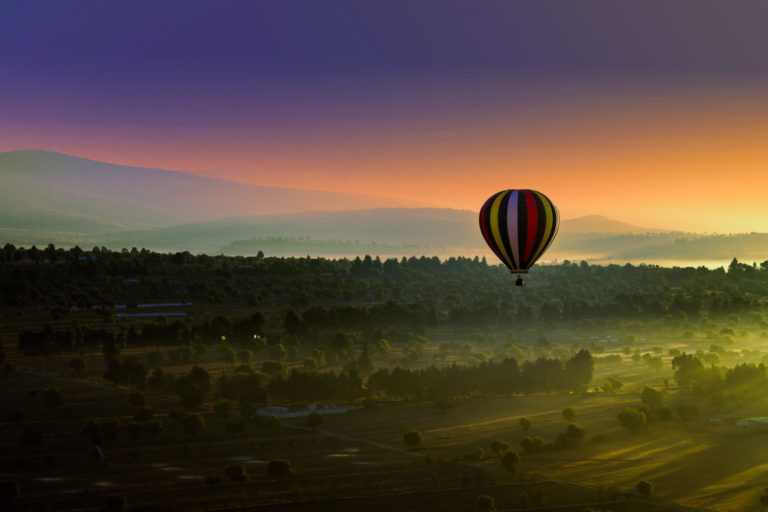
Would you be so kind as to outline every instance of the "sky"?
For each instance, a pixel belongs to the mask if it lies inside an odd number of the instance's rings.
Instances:
[[[482,1],[418,0],[133,1],[129,2],[0,0],[0,151],[39,148],[116,163],[180,170],[254,184],[342,191],[396,197],[436,206],[477,210],[488,196],[504,188],[535,188],[547,194],[559,207],[563,218],[600,214],[642,226],[710,232],[768,231],[768,30],[768,3],[760,1],[646,0],[642,2],[547,0]]]

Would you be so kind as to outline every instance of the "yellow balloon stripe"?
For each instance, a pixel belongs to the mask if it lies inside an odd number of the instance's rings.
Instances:
[[[511,267],[515,266],[514,265],[509,256],[504,245],[500,228],[500,223],[499,212],[502,201],[506,199],[509,194],[509,191],[505,191],[496,198],[491,206],[490,217],[490,223],[494,240],[497,246],[505,259],[505,263]]]

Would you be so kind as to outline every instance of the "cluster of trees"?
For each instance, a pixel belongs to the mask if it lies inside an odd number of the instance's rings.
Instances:
[[[636,434],[643,432],[652,422],[667,422],[672,421],[676,418],[685,422],[697,419],[700,413],[698,406],[694,403],[677,405],[674,409],[664,403],[665,397],[664,392],[645,386],[640,395],[642,405],[638,407],[627,407],[620,412],[617,417],[621,425],[631,433]]]
[[[432,366],[420,369],[380,369],[370,376],[367,383],[367,388],[370,393],[383,395],[394,398],[418,398],[428,396],[444,398],[467,396],[478,394],[488,395],[578,390],[582,390],[591,383],[593,371],[593,360],[589,351],[581,350],[564,363],[558,359],[540,358],[534,361],[527,361],[520,365],[514,358],[508,358],[498,362],[488,362],[472,367],[453,365],[445,367]]]
[[[715,365],[705,366],[697,356],[691,354],[683,353],[673,358],[672,363],[676,383],[682,388],[707,397],[716,405],[721,405],[727,401],[740,402],[765,401],[765,395],[763,391],[768,385],[768,375],[764,364],[742,363],[730,368],[725,368]]]
[[[0,249],[0,304],[8,306],[45,305],[58,316],[67,315],[71,307],[108,309],[115,304],[133,304],[152,296],[203,303],[226,303],[250,308],[265,303],[282,308],[283,313],[293,308],[299,321],[285,323],[288,332],[313,338],[319,330],[355,329],[357,325],[405,325],[415,328],[446,322],[456,325],[495,324],[513,326],[538,321],[596,321],[613,318],[640,319],[666,317],[681,319],[760,310],[768,295],[768,264],[753,266],[734,262],[726,269],[686,268],[662,268],[654,266],[598,266],[568,262],[557,265],[535,267],[531,275],[537,283],[522,296],[509,288],[505,270],[479,259],[453,258],[443,261],[430,257],[380,260],[369,256],[350,261],[315,258],[253,258],[155,253],[144,250],[111,251],[104,248],[62,250],[51,246],[43,249],[6,246]],[[230,325],[214,319],[209,325],[187,330],[177,326],[139,333],[129,343],[156,343],[157,339],[182,341],[224,336],[251,336],[261,330],[261,323]],[[322,302],[327,311],[306,308]],[[359,307],[329,313],[335,307]]]

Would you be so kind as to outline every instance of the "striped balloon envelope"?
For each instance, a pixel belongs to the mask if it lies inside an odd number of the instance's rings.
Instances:
[[[550,199],[540,192],[533,190],[524,189],[500,191],[489,198],[482,207],[479,217],[480,229],[487,244],[500,260],[514,273],[525,273],[542,255],[552,243],[557,233],[559,224],[559,215],[557,209]],[[517,284],[523,284],[520,279]]]

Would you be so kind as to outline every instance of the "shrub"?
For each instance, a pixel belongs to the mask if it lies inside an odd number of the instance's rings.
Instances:
[[[226,477],[234,484],[239,484],[247,482],[249,479],[245,465],[241,463],[234,463],[236,464],[231,464],[225,467],[224,472]]]
[[[476,503],[478,511],[483,512],[491,512],[496,510],[495,504],[495,500],[491,496],[485,495],[481,495],[476,498]]]
[[[320,425],[323,421],[323,417],[317,412],[313,412],[308,415],[305,422],[305,425],[311,428],[314,428]]]
[[[111,495],[106,497],[105,501],[104,510],[106,512],[124,512],[127,508],[127,498],[122,495]]]
[[[653,492],[654,488],[653,489],[653,484],[646,480],[642,480],[636,485],[636,489],[638,493],[642,496],[646,497],[650,496]]]
[[[417,431],[409,431],[404,434],[403,439],[404,443],[411,449],[415,449],[421,446],[423,442],[423,437],[421,433]]]
[[[46,389],[43,393],[43,398],[47,406],[51,408],[56,407],[63,405],[64,401],[63,396],[57,387],[51,387]]]
[[[292,465],[288,461],[280,459],[270,460],[267,466],[266,473],[267,477],[276,480],[282,480],[292,475],[293,471]]]
[[[646,428],[647,418],[645,413],[639,409],[626,408],[619,413],[617,417],[621,425],[631,433],[636,434],[642,431]]]
[[[558,448],[572,448],[578,446],[583,440],[585,436],[585,431],[583,427],[573,423],[568,425],[565,432],[559,434],[554,444]]]

